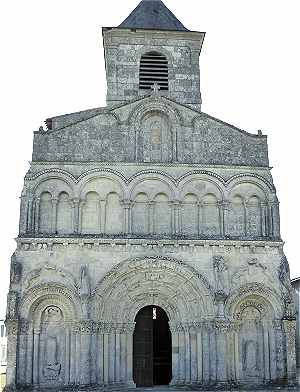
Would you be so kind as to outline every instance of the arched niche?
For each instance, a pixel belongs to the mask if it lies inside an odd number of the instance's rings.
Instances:
[[[151,163],[162,162],[172,162],[174,158],[173,153],[174,137],[172,131],[171,123],[167,115],[162,112],[154,110],[145,114],[141,121],[138,142],[138,160]]]

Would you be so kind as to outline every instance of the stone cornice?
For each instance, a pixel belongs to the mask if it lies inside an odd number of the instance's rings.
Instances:
[[[85,237],[77,237],[60,237],[56,236],[44,237],[18,237],[16,240],[19,250],[30,251],[51,251],[53,247],[66,248],[70,246],[76,246],[83,249],[85,248],[97,250],[109,247],[127,248],[140,246],[142,250],[146,248],[154,250],[166,248],[168,250],[172,247],[187,251],[217,249],[220,253],[230,251],[234,248],[240,250],[247,248],[253,251],[259,249],[261,253],[267,252],[271,249],[283,250],[284,241],[252,240],[242,240],[210,239],[212,240],[200,239],[189,240],[173,239],[135,238],[100,238],[84,236]]]

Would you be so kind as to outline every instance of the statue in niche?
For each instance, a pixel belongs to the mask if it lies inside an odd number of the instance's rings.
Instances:
[[[14,284],[18,284],[20,282],[22,274],[22,267],[21,263],[18,262],[17,263],[15,254],[14,254],[11,259],[11,269],[10,278],[10,282]]]
[[[13,320],[17,318],[18,316],[18,308],[17,310],[18,304],[18,293],[16,292],[9,292],[8,296],[7,305],[7,319]]]
[[[243,353],[243,366],[244,374],[248,377],[257,377],[258,375],[258,351],[257,342],[256,342],[252,340],[248,340],[244,342]]]
[[[285,307],[285,311],[284,314],[286,319],[294,319],[295,317],[295,309],[293,296],[294,296],[293,290],[290,282],[290,271],[288,262],[286,256],[281,257],[281,261],[280,265],[278,269],[278,276],[280,281],[282,285],[281,288],[282,297],[284,302]]]
[[[171,162],[173,153],[172,150],[172,137],[169,125],[167,119],[163,114],[155,113],[151,113],[143,120],[142,127],[142,136],[143,140],[139,140],[142,148],[142,157],[141,157],[144,162]]]
[[[49,307],[44,311],[43,330],[45,346],[44,354],[43,373],[45,380],[50,381],[58,381],[61,373],[62,366],[61,361],[62,341],[64,333],[64,329],[62,323],[63,319],[62,314],[60,309],[56,307]]]
[[[82,266],[80,272],[80,296],[89,296],[90,294],[90,283],[88,274],[88,270],[87,266]]]

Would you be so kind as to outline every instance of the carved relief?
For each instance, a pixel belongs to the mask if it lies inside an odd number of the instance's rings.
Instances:
[[[7,297],[7,319],[13,320],[18,318],[18,293],[16,292],[10,291]]]
[[[239,348],[241,356],[242,362],[243,377],[245,380],[250,379],[259,381],[262,376],[262,369],[261,365],[263,362],[263,349],[262,345],[263,341],[263,331],[261,321],[261,315],[259,311],[255,308],[251,306],[247,306],[243,311],[241,316],[242,324],[239,333]]]
[[[26,290],[41,283],[52,282],[60,282],[66,285],[66,284],[72,287],[77,287],[74,277],[69,272],[62,269],[53,264],[46,263],[42,268],[40,268],[32,271],[26,276],[25,280],[25,284]]]
[[[16,258],[14,254],[11,259],[10,279],[10,282],[13,284],[17,284],[20,282],[22,275],[22,264],[16,261]]]
[[[233,286],[238,286],[238,285],[242,286],[243,284],[253,282],[253,280],[257,280],[257,276],[259,273],[260,277],[259,280],[267,281],[273,278],[272,277],[268,272],[267,274],[267,267],[261,263],[259,261],[257,258],[252,258],[248,260],[247,265],[244,265],[239,268],[239,270],[232,275],[231,282]]]
[[[64,348],[63,345],[64,339],[63,316],[61,310],[57,307],[49,307],[43,312],[42,325],[42,333],[41,342],[44,342],[44,353],[42,365],[42,371],[45,381],[50,382],[58,382],[60,378],[62,368],[62,364]]]
[[[142,161],[147,162],[171,162],[173,159],[173,147],[172,134],[169,123],[167,117],[163,113],[157,112],[150,112],[142,121],[141,141],[140,141],[142,150],[141,155]]]
[[[224,256],[215,255],[213,258],[213,263],[215,282],[215,288],[216,292],[227,292],[228,290],[228,267],[226,262]]]

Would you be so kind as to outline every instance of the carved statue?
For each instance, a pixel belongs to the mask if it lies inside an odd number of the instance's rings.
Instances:
[[[243,353],[243,369],[247,377],[257,377],[258,375],[258,360],[257,362],[258,352],[257,343],[252,340],[247,340],[249,341],[244,342]]]
[[[43,327],[43,332],[45,336],[45,349],[43,371],[44,378],[48,381],[57,381],[60,375],[62,366],[61,362],[62,352],[62,347],[63,335],[64,329],[62,323],[63,319],[62,314],[60,309],[56,307],[50,307],[46,309],[44,314]]]
[[[7,319],[13,320],[17,318],[18,314],[17,310],[18,300],[18,293],[14,292],[9,292],[7,302]]]
[[[295,317],[295,309],[293,297],[294,293],[290,282],[290,271],[288,262],[286,256],[281,257],[281,261],[280,265],[278,269],[278,276],[282,286],[281,292],[285,307],[285,318],[290,319],[296,318]]]
[[[228,282],[227,275],[228,267],[225,260],[223,256],[214,256],[213,259],[213,265],[215,278],[215,282],[216,292],[226,292],[227,288],[228,288]]]
[[[10,281],[13,284],[17,284],[20,282],[22,275],[22,264],[16,261],[16,259],[15,255],[13,255],[11,261]]]
[[[83,266],[81,267],[80,276],[80,295],[83,296],[89,296],[90,294],[90,282],[88,274],[88,270],[87,266]]]

